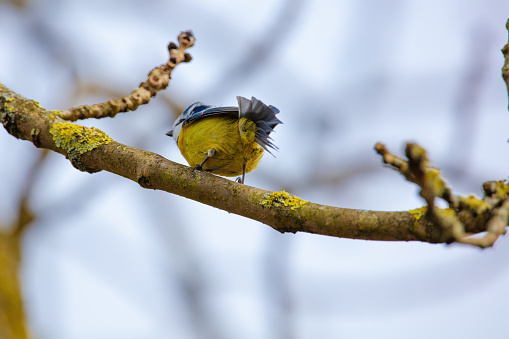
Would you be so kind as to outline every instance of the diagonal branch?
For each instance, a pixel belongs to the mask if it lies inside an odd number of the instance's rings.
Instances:
[[[195,39],[191,31],[181,32],[178,38],[179,46],[172,42],[168,45],[169,55],[169,59],[167,63],[155,68],[149,73],[148,78],[145,82],[141,83],[139,87],[134,90],[127,96],[114,100],[113,99],[103,103],[95,104],[91,106],[86,105],[70,108],[69,110],[58,112],[59,117],[65,120],[74,121],[80,119],[113,117],[118,113],[132,111],[136,110],[140,105],[147,104],[153,96],[168,86],[172,71],[179,63],[191,61],[191,56],[185,51],[189,48],[193,46]]]
[[[427,206],[419,211],[423,217],[441,228],[444,235],[448,234],[450,238],[447,242],[458,242],[485,248],[493,245],[500,235],[505,234],[505,228],[509,222],[509,185],[502,181],[487,182],[483,186],[485,194],[483,198],[479,199],[473,196],[468,197],[454,196],[442,177],[439,169],[429,166],[425,150],[416,144],[410,142],[406,146],[406,155],[408,160],[402,159],[390,153],[382,143],[376,143],[375,150],[382,156],[385,163],[390,165],[407,179],[421,187],[420,195],[426,200]],[[473,234],[466,231],[468,223],[474,220],[486,224],[487,235],[482,238],[470,238]],[[449,209],[441,210],[435,207],[435,198],[441,198],[449,204]]]
[[[448,242],[451,238],[451,233],[414,211],[404,212],[384,212],[348,209],[316,204],[304,201],[285,192],[272,192],[240,184],[172,162],[156,154],[127,146],[114,141],[101,131],[66,122],[52,112],[41,108],[36,102],[24,98],[0,84],[0,121],[10,134],[18,138],[31,141],[34,145],[54,151],[66,156],[76,168],[92,173],[103,170],[122,176],[136,182],[144,188],[160,190],[175,194],[236,214],[262,222],[281,232],[304,232],[353,239],[419,241],[434,243]],[[463,224],[467,233],[478,233],[486,230],[485,219],[459,214],[458,218]]]
[[[502,69],[502,76],[506,84],[508,92],[508,97],[509,95],[509,41],[501,50],[504,56],[505,61],[503,66]],[[509,32],[509,18],[506,24],[506,28]]]

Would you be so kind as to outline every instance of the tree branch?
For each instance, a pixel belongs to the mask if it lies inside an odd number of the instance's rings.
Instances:
[[[20,243],[17,238],[0,232],[0,325],[0,338],[11,339],[24,339],[28,338],[23,307],[22,293],[19,275],[20,259]]]
[[[136,110],[140,105],[148,103],[152,97],[156,95],[159,91],[163,90],[168,86],[172,71],[179,63],[191,61],[191,56],[185,51],[194,45],[194,37],[191,31],[185,31],[180,34],[178,38],[179,46],[172,42],[168,45],[169,55],[169,59],[167,63],[153,69],[149,74],[148,79],[144,82],[129,95],[116,100],[110,100],[106,102],[92,105],[93,106],[83,105],[60,112],[56,112],[63,120],[75,121],[79,119],[113,117],[118,113],[132,111]]]
[[[285,192],[270,192],[234,182],[172,162],[154,153],[143,151],[118,143],[99,130],[69,123],[64,121],[109,116],[135,109],[140,105],[146,103],[159,91],[167,87],[172,70],[178,63],[191,60],[191,56],[184,51],[195,43],[191,32],[183,32],[179,37],[179,46],[169,43],[170,61],[166,64],[156,68],[149,74],[149,79],[127,97],[90,106],[81,106],[62,112],[45,110],[36,102],[23,98],[0,83],[0,121],[10,134],[18,138],[31,141],[35,146],[45,148],[65,155],[77,169],[91,173],[105,170],[137,182],[141,187],[166,191],[233,213],[262,222],[281,232],[305,232],[353,239],[421,241],[432,243],[449,243],[454,241],[481,247],[491,246],[500,235],[504,233],[509,220],[509,185],[502,181],[487,182],[483,185],[485,193],[484,198],[454,196],[442,178],[439,169],[430,166],[424,149],[415,144],[406,144],[407,161],[392,154],[380,143],[374,146],[385,162],[404,175],[406,179],[420,186],[420,193],[428,206],[406,212],[385,212],[347,209],[310,203]],[[505,57],[505,62],[502,72],[509,89],[509,44],[502,49]],[[435,198],[444,199],[449,205],[448,209],[435,208]],[[470,235],[486,231],[487,235],[480,239],[472,239]]]
[[[504,56],[505,61],[503,66],[502,69],[502,76],[506,84],[508,92],[508,98],[509,96],[509,41],[501,50]],[[509,18],[506,24],[506,28],[509,32]]]
[[[438,168],[429,166],[425,150],[416,144],[408,143],[406,147],[406,154],[408,161],[391,154],[384,145],[377,143],[374,149],[383,157],[383,161],[401,173],[409,181],[415,183],[421,187],[420,194],[427,203],[427,208],[420,209],[423,215],[450,235],[450,242],[454,241],[484,248],[493,245],[500,235],[505,234],[505,228],[509,220],[509,202],[508,198],[509,186],[503,181],[496,181],[486,182],[483,186],[485,195],[481,200],[474,196],[466,197],[454,196],[442,177]],[[469,219],[478,219],[478,222],[486,223],[488,234],[482,238],[468,238],[474,234],[466,233],[465,221],[460,220],[468,215]],[[449,209],[441,210],[435,207],[435,198],[441,198],[449,204]]]
[[[53,112],[41,108],[38,103],[22,97],[0,84],[0,121],[11,135],[32,142],[35,146],[45,148],[65,155],[77,169],[91,173],[103,170],[122,176],[136,182],[144,188],[156,189],[175,194],[236,214],[262,222],[281,232],[304,232],[353,239],[378,240],[422,241],[432,243],[451,242],[451,231],[425,218],[421,209],[407,212],[384,212],[348,209],[309,203],[284,192],[272,192],[240,184],[172,162],[156,154],[127,146],[114,141],[101,131],[66,122]],[[487,230],[486,220],[467,213],[458,214],[458,219],[464,224],[465,232],[478,233]]]

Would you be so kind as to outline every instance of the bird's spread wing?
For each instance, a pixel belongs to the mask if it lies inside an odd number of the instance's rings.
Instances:
[[[239,111],[238,107],[219,107],[204,105],[198,102],[190,106],[183,114],[184,122],[183,120],[183,125],[187,124],[191,122],[199,119],[216,115],[225,115],[237,118],[239,117]]]
[[[283,123],[275,116],[280,112],[277,108],[271,105],[267,106],[261,101],[252,96],[251,100],[237,95],[237,98],[239,105],[240,116],[254,121],[257,127],[255,138],[257,143],[268,152],[272,154],[268,148],[279,149],[273,143],[270,134],[277,125]]]

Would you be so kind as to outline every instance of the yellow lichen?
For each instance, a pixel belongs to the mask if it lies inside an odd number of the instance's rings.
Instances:
[[[432,183],[433,184],[432,188],[435,195],[441,195],[445,188],[445,183],[442,179],[440,175],[440,171],[439,169],[434,167],[430,167],[426,173],[426,179],[427,181]]]
[[[274,207],[290,207],[291,210],[294,210],[308,203],[308,201],[303,200],[298,197],[292,195],[285,191],[280,192],[274,192],[270,194],[265,195],[263,199],[260,204],[265,207],[269,208]]]
[[[423,206],[423,207],[412,210],[410,210],[407,212],[414,216],[416,220],[420,220],[427,212],[428,207],[427,206]],[[447,208],[443,209],[435,209],[436,213],[443,216],[449,216],[454,215],[455,211],[451,208]]]
[[[454,215],[455,214],[455,210],[451,208],[446,208],[444,209],[436,209],[436,213],[442,217],[442,218],[446,217],[450,217]]]
[[[4,103],[4,106],[8,113],[9,112],[13,112],[14,110],[14,108],[7,103]]]
[[[65,150],[68,152],[76,151],[82,154],[95,148],[101,145],[110,143],[112,139],[108,137],[105,133],[93,127],[89,128],[75,124],[64,122],[66,123],[58,123],[54,124],[50,131],[53,136],[56,146]]]
[[[411,214],[415,217],[417,221],[418,220],[423,216],[426,214],[427,210],[427,206],[423,206],[423,207],[416,209],[407,211]]]
[[[34,138],[38,136],[40,132],[41,131],[37,128],[32,128],[31,131],[31,136]]]
[[[56,117],[54,113],[53,115],[54,111],[43,111],[42,114],[43,118],[48,121],[53,122],[53,118],[54,120]]]
[[[502,198],[506,197],[509,193],[509,185],[505,183],[507,182],[504,180],[499,180],[501,181],[497,181],[496,192],[497,195],[501,198]]]
[[[460,197],[459,200],[462,206],[466,206],[467,208],[475,211],[475,212],[480,214],[486,211],[490,208],[489,204],[482,200],[472,195],[471,195],[467,197]]]
[[[11,96],[10,98],[7,98],[7,101],[10,102],[14,100]]]

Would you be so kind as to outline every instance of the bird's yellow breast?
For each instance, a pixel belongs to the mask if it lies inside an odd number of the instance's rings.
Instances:
[[[212,157],[207,160],[203,166],[203,170],[224,176],[233,176],[242,175],[245,164],[247,173],[255,169],[263,155],[263,149],[256,143],[255,138],[256,125],[251,121],[244,118],[239,119],[227,116],[211,116],[187,124],[183,126],[178,138],[178,146],[182,154],[191,167],[198,165],[205,159],[209,150],[213,148],[217,151]]]

